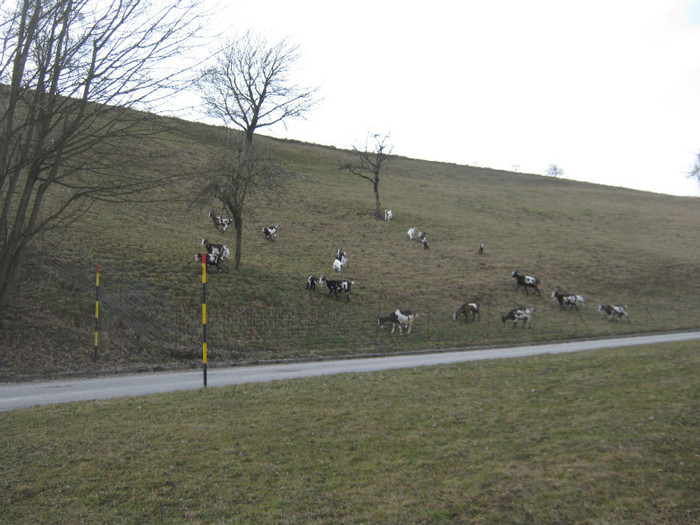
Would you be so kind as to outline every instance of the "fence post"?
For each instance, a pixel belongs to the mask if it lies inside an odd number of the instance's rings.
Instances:
[[[202,252],[202,325],[203,323],[202,332],[202,337],[203,345],[202,349],[203,369],[203,385],[205,389],[207,386],[207,352],[206,329],[206,317],[207,319],[206,310],[206,268],[207,254]]]
[[[96,361],[98,352],[98,338],[99,330],[98,332],[99,324],[98,326],[99,318],[99,292],[100,272],[100,268],[99,263],[96,268],[96,275],[95,298],[95,318],[94,341],[94,347],[93,360]]]

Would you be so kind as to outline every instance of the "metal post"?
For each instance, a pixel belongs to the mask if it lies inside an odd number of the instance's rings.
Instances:
[[[99,295],[100,273],[100,268],[99,263],[96,268],[96,276],[95,299],[95,319],[94,342],[94,347],[93,360],[97,361],[98,347],[98,338],[99,330],[98,332],[99,324],[98,326],[99,318]]]
[[[203,346],[203,351],[202,356],[203,362],[203,385],[205,389],[207,386],[207,352],[206,329],[206,317],[207,319],[206,310],[206,268],[207,254],[202,252],[202,316],[203,330],[202,334]]]

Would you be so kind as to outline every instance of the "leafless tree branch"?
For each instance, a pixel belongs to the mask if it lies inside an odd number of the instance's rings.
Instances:
[[[226,43],[216,56],[215,63],[201,72],[198,84],[203,101],[210,115],[245,132],[246,139],[250,144],[257,130],[296,118],[303,118],[317,104],[317,88],[302,87],[291,81],[291,75],[300,59],[299,47],[284,39],[275,44],[271,44],[263,38],[248,32],[240,38]]]
[[[700,184],[700,153],[697,153],[695,161],[688,174],[688,178],[695,179],[698,184]]]
[[[374,215],[377,220],[382,218],[379,190],[380,178],[384,164],[389,158],[393,150],[393,146],[390,142],[390,134],[388,133],[383,135],[379,134],[368,134],[365,140],[365,145],[361,148],[353,145],[354,160],[342,164],[341,169],[345,170],[352,174],[364,179],[372,183],[375,197],[375,210]]]
[[[0,318],[4,311],[31,241],[37,234],[65,224],[96,200],[120,201],[135,200],[142,191],[162,185],[169,178],[153,161],[156,156],[154,146],[134,148],[134,138],[155,138],[160,131],[151,115],[136,110],[146,109],[163,97],[182,89],[187,78],[183,59],[176,61],[195,42],[201,19],[196,0],[174,0],[167,4],[156,4],[143,0],[9,0],[0,6]]]
[[[248,142],[244,134],[232,130],[229,134],[227,142],[212,159],[203,177],[196,181],[195,197],[193,205],[207,209],[214,201],[220,204],[232,218],[236,237],[234,260],[234,269],[239,269],[242,255],[242,230],[244,218],[257,200],[272,201],[280,196],[283,188],[284,180],[282,171],[264,150],[257,146]]]

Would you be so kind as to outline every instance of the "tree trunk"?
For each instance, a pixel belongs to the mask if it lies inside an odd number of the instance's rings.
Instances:
[[[383,217],[380,210],[381,207],[379,193],[378,189],[379,181],[376,176],[374,181],[375,207],[375,218],[380,221]]]
[[[246,143],[248,146],[252,145],[254,133],[255,129],[251,127],[245,129],[245,137]]]
[[[8,256],[8,261],[4,261],[0,270],[0,325],[6,309],[12,300],[16,300],[15,294],[13,294],[20,269],[22,267],[24,251],[17,250],[15,257]]]

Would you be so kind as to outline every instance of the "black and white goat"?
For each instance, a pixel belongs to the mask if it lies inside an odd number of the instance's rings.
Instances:
[[[378,327],[383,330],[384,329],[384,325],[387,323],[397,324],[398,322],[398,318],[394,312],[393,312],[385,316],[380,316],[378,319]]]
[[[468,321],[470,314],[475,322],[478,315],[480,321],[480,303],[476,302],[470,303],[465,303],[460,307],[453,313],[453,320],[457,320],[461,314],[465,316],[465,322],[469,322]]]
[[[610,321],[617,319],[619,322],[624,316],[630,323],[631,321],[627,312],[627,305],[610,305],[600,304],[599,307],[599,311],[607,314]]]
[[[408,329],[407,334],[410,334],[413,323],[418,314],[412,312],[408,310],[397,309],[396,311],[388,315],[378,319],[378,325],[381,330],[384,326],[388,321],[392,323],[392,334],[398,325],[401,335],[406,327]]]
[[[308,290],[315,291],[316,285],[322,285],[325,281],[324,277],[318,278],[312,275],[311,275],[307,278],[306,285],[306,289]]]
[[[341,248],[339,246],[336,251],[336,260],[337,260],[341,261],[345,266],[348,262],[348,260],[346,252]]]
[[[551,296],[553,298],[557,300],[561,309],[567,308],[571,311],[574,307],[577,310],[585,306],[585,297],[581,295],[562,293],[555,289]]]
[[[541,295],[538,287],[540,280],[536,277],[527,275],[523,275],[519,274],[519,270],[515,269],[512,274],[512,278],[515,278],[517,282],[516,288],[522,286],[525,288],[526,294],[529,294],[529,289],[531,288],[539,295]]]
[[[480,243],[478,247],[478,254],[483,254],[485,246],[485,244],[484,243]]]
[[[214,211],[210,211],[209,216],[212,220],[215,227],[220,231],[224,233],[228,226],[232,223],[232,219],[226,218],[216,215]]]
[[[416,233],[416,227],[411,227],[407,233],[409,240],[417,240],[422,243],[425,249],[428,249],[428,245],[425,232],[419,231]]]
[[[393,217],[393,213],[391,209],[386,209],[384,212],[384,219],[386,222],[390,222],[391,221]]]
[[[333,262],[333,268],[337,273],[341,273],[343,268],[348,264],[348,259],[346,254],[341,248],[337,248],[336,253],[336,257]]]
[[[201,241],[201,245],[206,249],[209,254],[220,255],[224,259],[229,259],[230,251],[226,246],[221,244],[215,243],[210,243],[205,237]]]
[[[531,329],[532,316],[535,310],[531,308],[518,307],[511,310],[506,314],[502,316],[502,323],[504,327],[507,320],[513,320],[513,327],[516,326],[518,321],[522,321],[524,329],[526,325]]]
[[[274,226],[263,226],[262,231],[266,240],[273,241],[275,240],[277,234],[278,228],[277,224]]]
[[[206,266],[216,266],[218,271],[221,272],[222,270],[220,266],[222,261],[222,257],[217,254],[208,253],[203,255],[207,256],[206,257]],[[195,257],[195,261],[202,263],[202,253],[198,253]]]
[[[327,280],[323,277],[319,280],[319,284],[323,283],[329,290],[328,297],[330,297],[333,293],[338,301],[339,299],[338,293],[345,293],[349,302],[351,299],[351,291],[350,293],[351,286],[355,281],[341,280]]]

